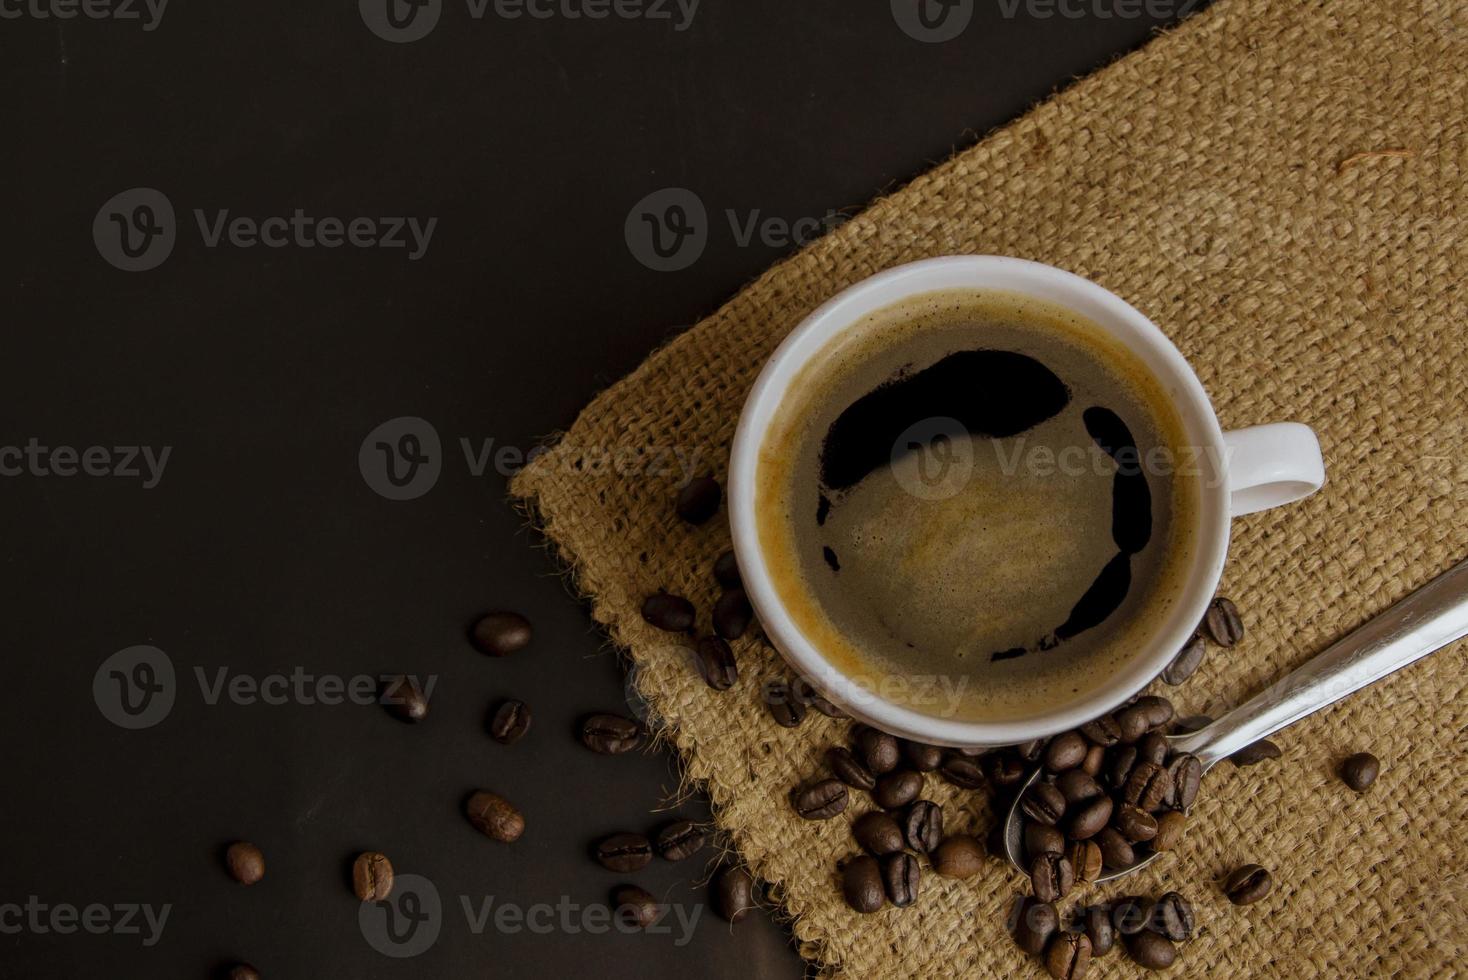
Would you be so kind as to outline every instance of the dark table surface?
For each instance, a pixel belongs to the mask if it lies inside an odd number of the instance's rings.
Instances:
[[[957,0],[941,42],[880,0],[709,0],[696,6],[539,0],[548,17],[508,17],[524,5],[441,0],[393,28],[382,0],[258,3],[113,4],[0,0],[5,225],[0,537],[4,541],[5,801],[0,810],[0,977],[194,977],[246,959],[268,978],[537,975],[800,976],[789,932],[765,913],[732,929],[706,908],[706,858],[656,863],[633,877],[675,908],[667,931],[644,936],[608,931],[601,910],[617,877],[585,856],[597,835],[707,814],[697,799],[673,807],[677,766],[667,754],[596,757],[571,736],[583,712],[625,709],[623,669],[506,497],[506,476],[527,451],[674,331],[710,312],[753,277],[837,212],[899,185],[1069,81],[1141,42],[1191,2]],[[407,501],[358,457],[369,431],[402,416],[426,419],[441,445]],[[639,261],[637,202],[670,186],[694,192],[706,224],[664,272]],[[436,681],[429,719],[409,727],[372,705],[322,703],[385,671],[415,672]],[[346,882],[349,859],[366,847],[387,851],[419,907],[361,911]],[[518,608],[537,624],[533,646],[503,661],[477,654],[463,634],[477,612]],[[482,785],[519,803],[529,829],[510,847],[478,836],[461,815],[465,794]],[[512,748],[485,736],[488,707],[511,695],[533,705],[534,730]],[[263,847],[269,872],[251,889],[225,876],[220,850],[239,837]],[[423,250],[394,223],[437,220]],[[135,646],[156,647],[149,701]]]

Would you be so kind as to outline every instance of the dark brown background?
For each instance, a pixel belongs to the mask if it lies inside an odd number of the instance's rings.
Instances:
[[[162,942],[145,950],[136,936],[0,933],[0,976],[198,976],[240,957],[271,978],[556,974],[612,977],[800,975],[786,932],[764,915],[731,930],[707,910],[686,947],[665,936],[470,933],[456,899],[598,904],[618,879],[585,858],[586,843],[611,829],[652,827],[677,781],[672,760],[658,754],[610,759],[590,755],[570,735],[579,714],[623,705],[622,670],[505,498],[504,474],[471,475],[457,440],[529,449],[674,330],[710,311],[791,246],[733,240],[724,211],[794,220],[861,205],[1149,35],[1150,16],[1004,17],[998,0],[977,0],[971,25],[956,41],[927,45],[905,35],[882,0],[704,0],[689,31],[649,20],[474,20],[452,0],[427,39],[394,46],[368,32],[352,0],[281,5],[172,3],[154,32],[130,21],[0,19],[6,292],[0,444],[173,446],[159,487],[114,478],[0,477],[0,540],[4,541],[5,801],[0,810],[0,902],[172,904]],[[237,674],[422,672],[441,677],[431,719],[411,729],[366,706],[205,704],[193,668]],[[311,215],[438,217],[428,255],[410,263],[401,250],[204,248],[191,209],[264,217],[301,208]],[[436,945],[414,960],[385,959],[362,939],[344,865],[362,847],[386,850],[399,868],[434,880],[447,916]],[[163,190],[179,213],[179,244],[161,268],[129,275],[103,262],[91,238],[92,217],[113,194],[139,185]],[[166,650],[180,675],[177,705],[157,727],[129,733],[108,723],[91,698],[92,674],[113,651],[144,642]],[[633,259],[622,230],[633,203],[667,185],[694,189],[713,220],[708,250],[684,272],[654,273]],[[444,442],[443,476],[417,501],[389,502],[358,474],[357,448],[374,425],[407,414],[431,420]],[[509,661],[489,661],[462,641],[463,625],[490,606],[523,609],[539,627],[535,646]],[[459,805],[475,786],[493,787],[522,805],[530,828],[515,847],[492,844],[468,828]],[[482,733],[488,705],[508,694],[530,701],[538,717],[526,742],[504,749]],[[701,904],[703,861],[655,865],[635,877],[669,903]],[[246,891],[224,877],[217,850],[238,836],[260,843],[270,864],[266,881]]]

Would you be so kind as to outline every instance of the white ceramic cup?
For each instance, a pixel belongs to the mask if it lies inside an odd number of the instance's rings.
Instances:
[[[957,746],[1010,745],[1063,732],[1115,708],[1154,679],[1192,636],[1217,589],[1227,552],[1231,518],[1299,500],[1324,485],[1324,465],[1316,435],[1298,423],[1278,423],[1222,432],[1206,392],[1185,359],[1159,328],[1125,301],[1098,285],[1063,270],[1027,260],[994,256],[957,256],[921,261],[882,272],[838,294],[806,318],[774,352],[756,381],[742,411],[731,454],[728,491],[733,540],[744,585],[767,636],[797,672],[857,719],[896,735],[930,743]],[[1180,601],[1171,608],[1149,642],[1085,699],[1058,706],[1020,721],[970,721],[922,711],[879,696],[871,684],[853,680],[837,670],[792,622],[771,580],[756,528],[757,468],[761,447],[796,375],[838,335],[869,314],[909,298],[935,291],[966,288],[1015,292],[1065,307],[1110,333],[1140,358],[1175,402],[1188,446],[1199,448],[1221,471],[1216,479],[1201,481],[1191,564],[1184,575]]]

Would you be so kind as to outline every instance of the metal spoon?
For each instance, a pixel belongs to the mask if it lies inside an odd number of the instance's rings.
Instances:
[[[1468,560],[1463,561],[1361,626],[1247,702],[1200,730],[1166,737],[1169,751],[1197,755],[1205,773],[1226,757],[1468,634]],[[1029,873],[1023,862],[1023,818],[1018,800],[1042,774],[1038,767],[1025,781],[1007,815],[1004,840],[1007,857],[1017,869]],[[1149,865],[1159,854],[1155,853],[1128,868],[1102,874],[1096,882],[1110,881]]]

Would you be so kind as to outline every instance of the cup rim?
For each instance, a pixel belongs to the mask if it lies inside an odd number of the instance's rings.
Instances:
[[[731,449],[728,488],[731,533],[744,587],[767,637],[793,669],[855,718],[892,734],[934,744],[966,747],[1016,744],[1070,730],[1123,704],[1157,677],[1197,629],[1220,579],[1229,541],[1227,458],[1223,434],[1207,392],[1182,354],[1151,320],[1100,284],[1040,262],[1004,256],[976,255],[932,258],[890,268],[845,288],[808,315],[770,355],[745,400]],[[1131,347],[1156,374],[1159,361],[1167,368],[1161,380],[1172,394],[1189,437],[1213,453],[1217,480],[1200,487],[1194,552],[1179,599],[1145,648],[1087,698],[1015,721],[977,721],[935,716],[873,694],[857,699],[845,695],[857,685],[831,663],[791,621],[770,577],[760,548],[755,517],[758,459],[769,425],[796,374],[837,335],[872,312],[917,295],[949,288],[993,289],[1019,293],[1075,310]],[[1118,334],[1115,324],[1123,324],[1128,335]]]

